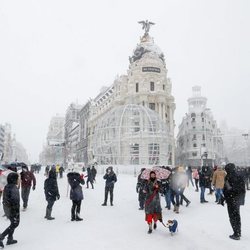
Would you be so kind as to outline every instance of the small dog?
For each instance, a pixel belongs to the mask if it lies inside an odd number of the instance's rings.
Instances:
[[[168,227],[170,232],[172,236],[178,231],[178,224],[177,220],[168,220],[166,224],[166,227]]]

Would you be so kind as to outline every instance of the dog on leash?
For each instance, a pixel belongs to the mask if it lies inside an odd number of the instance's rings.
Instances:
[[[168,220],[166,224],[166,226],[169,230],[172,236],[178,231],[178,224],[177,220]]]

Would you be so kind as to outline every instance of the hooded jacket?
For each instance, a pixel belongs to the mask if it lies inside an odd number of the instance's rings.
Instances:
[[[55,170],[51,170],[50,169],[48,178],[45,180],[44,184],[44,188],[45,196],[47,201],[50,200],[54,200],[54,201],[58,198],[59,194],[58,186],[57,183],[56,174]]]
[[[3,204],[5,213],[7,217],[8,218],[15,217],[18,213],[19,215],[20,207],[20,197],[19,190],[17,186],[18,180],[18,174],[13,172],[14,173],[10,173],[7,177],[7,184],[4,188],[3,197]]]
[[[81,177],[79,173],[73,172],[67,174],[68,180],[69,183],[71,187],[70,194],[70,199],[74,201],[78,201],[83,200],[83,196],[82,187],[80,184],[84,185],[85,183],[84,179],[81,179]]]
[[[225,166],[225,170],[227,173],[225,180],[225,183],[223,191],[224,196],[227,203],[234,202],[240,203],[238,204],[240,205],[244,205],[246,189],[245,191],[245,185],[243,177],[236,172],[236,169],[234,164],[232,163],[230,163]]]

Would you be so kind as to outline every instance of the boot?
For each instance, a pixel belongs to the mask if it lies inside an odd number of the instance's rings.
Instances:
[[[76,219],[74,220],[78,221],[82,221],[83,219],[79,217],[79,214],[77,212]]]
[[[18,243],[17,242],[17,240],[15,240],[12,238],[8,238],[6,245],[10,245]]]
[[[240,240],[240,236],[237,234],[232,234],[234,235],[231,235],[228,237],[234,240]]]
[[[177,208],[176,204],[174,204],[174,208],[173,211],[176,212],[176,206]]]
[[[72,213],[71,217],[71,221],[75,221],[76,219],[76,218],[75,214]]]
[[[52,209],[48,209],[47,221],[48,220],[54,220],[56,218],[52,217],[51,216]]]
[[[148,234],[151,234],[152,232],[152,223],[147,224],[149,225]]]
[[[179,213],[179,206],[176,206],[176,209],[175,211],[178,215]]]
[[[107,202],[106,201],[101,205],[103,206],[107,206]]]
[[[154,221],[153,229],[155,230],[157,227],[157,223],[155,222]]]
[[[46,214],[44,218],[47,219],[48,217],[48,213],[49,215],[48,209],[46,209]]]

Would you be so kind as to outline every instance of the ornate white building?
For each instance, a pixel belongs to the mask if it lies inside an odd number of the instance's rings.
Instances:
[[[202,164],[212,165],[220,163],[223,157],[223,142],[221,133],[217,126],[217,124],[213,117],[211,110],[207,108],[207,98],[202,96],[201,95],[201,86],[195,86],[192,88],[193,92],[193,96],[188,99],[188,105],[189,109],[182,121],[179,127],[179,131],[177,137],[177,163],[180,164],[196,167]]]
[[[158,164],[174,164],[175,147],[174,138],[174,115],[175,107],[174,98],[171,93],[172,89],[172,85],[170,80],[167,76],[167,70],[165,62],[164,55],[158,46],[154,43],[154,39],[149,35],[148,28],[130,58],[129,68],[126,75],[118,77],[111,86],[103,88],[101,92],[96,98],[92,100],[88,115],[88,161],[91,162],[95,161],[101,164],[147,164],[151,165]]]

